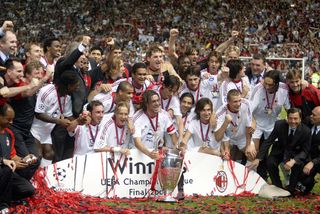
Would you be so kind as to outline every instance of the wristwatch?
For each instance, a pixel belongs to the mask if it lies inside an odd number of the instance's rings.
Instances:
[[[0,166],[3,165],[3,157],[0,157]]]

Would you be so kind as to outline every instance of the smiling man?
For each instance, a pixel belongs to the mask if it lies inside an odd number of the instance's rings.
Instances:
[[[310,85],[309,83],[307,87],[302,87],[302,80],[301,71],[296,69],[294,70],[289,70],[286,76],[286,80],[289,87],[289,95],[291,106],[291,107],[295,107],[301,109],[303,121],[303,123],[308,124],[310,123],[310,117],[314,108],[315,107],[320,105],[320,91],[315,87],[311,84]]]
[[[242,152],[247,156],[248,152],[254,145],[251,140],[252,122],[252,114],[248,100],[241,98],[241,94],[237,89],[233,89],[228,92],[227,97],[227,103],[219,108],[216,113],[217,117],[217,126],[215,134],[215,137],[218,142],[222,141],[225,144],[226,150],[224,151],[228,153],[228,145],[232,144],[231,151],[232,152],[231,157],[232,159],[237,161],[242,160]],[[224,156],[228,156],[228,154],[221,154]],[[238,150],[241,152],[239,154]]]
[[[253,117],[256,123],[256,129],[252,137],[255,144],[255,148],[248,152],[252,159],[255,159],[256,152],[259,148],[261,138],[266,139],[268,138],[281,111],[283,106],[286,110],[290,108],[288,93],[288,88],[286,84],[280,82],[280,72],[276,70],[271,70],[265,74],[264,81],[256,85],[253,89],[250,99],[250,103],[252,111]]]
[[[159,159],[158,147],[163,147],[163,142],[164,134],[167,133],[169,134],[174,145],[176,148],[178,141],[178,139],[174,125],[169,115],[165,110],[161,109],[161,103],[160,98],[158,93],[152,90],[146,90],[143,95],[142,109],[136,112],[133,119],[135,128],[135,131],[133,135],[134,143],[137,148],[146,155],[153,159]],[[149,151],[150,149],[154,149],[153,151]]]
[[[287,189],[293,194],[298,181],[298,176],[302,169],[304,165],[303,164],[306,160],[310,149],[311,139],[311,132],[309,128],[301,122],[302,117],[301,110],[297,108],[290,108],[288,112],[287,120],[278,120],[275,124],[274,128],[270,135],[262,144],[256,158],[249,167],[254,168],[258,166],[260,161],[263,159],[268,152],[271,145],[273,145],[272,149],[270,153],[267,158],[267,168],[273,185],[282,188],[282,185],[279,174],[279,165],[282,161],[286,170],[291,170],[289,185]]]

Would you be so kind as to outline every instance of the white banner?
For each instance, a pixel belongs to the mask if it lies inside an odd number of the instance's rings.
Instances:
[[[56,189],[57,191],[80,192],[87,195],[103,197],[136,198],[159,196],[163,195],[159,182],[157,181],[155,192],[149,191],[151,186],[151,178],[153,174],[156,162],[139,151],[134,149],[128,157],[117,155],[114,156],[109,153],[97,153],[79,156],[56,163],[47,167],[46,172],[46,178],[49,187]],[[237,194],[246,191],[254,193],[258,193],[261,187],[265,182],[258,174],[252,171],[248,172],[243,165],[233,162],[224,161],[219,157],[205,154],[194,151],[186,153],[184,161],[184,191],[185,195],[191,195],[195,194],[202,195],[222,195]],[[172,195],[175,196],[177,192],[177,187]]]

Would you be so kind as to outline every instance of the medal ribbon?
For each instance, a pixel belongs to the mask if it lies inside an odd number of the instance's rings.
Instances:
[[[201,133],[202,141],[205,142],[208,140],[209,128],[210,130],[210,125],[208,122],[208,126],[205,137],[204,139],[202,124],[200,120],[199,119],[200,125],[200,129]]]
[[[150,117],[146,111],[146,115],[147,115],[151,125],[155,133],[157,131],[158,123],[158,114],[157,112],[156,121],[156,126],[154,126],[154,125],[151,118]]]
[[[91,130],[91,125],[89,124],[88,126],[90,137],[94,145],[95,141],[95,140],[99,131],[99,126],[97,125],[96,131],[94,137],[93,135],[92,128]]]
[[[121,145],[120,146],[124,143],[120,143],[123,141],[125,130],[125,126],[122,127],[121,130],[122,128],[122,133],[119,141],[119,137],[118,130],[116,123],[115,120],[114,120],[116,135],[117,145]]]
[[[270,105],[268,94],[266,88],[265,91],[267,104],[267,108],[271,109],[272,110],[275,99],[276,93],[276,91],[273,95],[273,96],[271,104]]]
[[[58,100],[59,110],[60,108],[60,112],[63,116],[63,111],[65,106],[66,100],[66,96],[64,96],[63,107],[62,109],[62,107],[60,97],[58,94],[57,87],[56,88],[56,92]]]

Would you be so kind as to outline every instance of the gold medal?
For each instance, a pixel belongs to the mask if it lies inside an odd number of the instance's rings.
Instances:
[[[268,115],[271,115],[272,113],[272,109],[268,108],[267,111]]]
[[[6,141],[7,146],[11,145],[10,144],[10,141],[9,140],[7,136]]]

